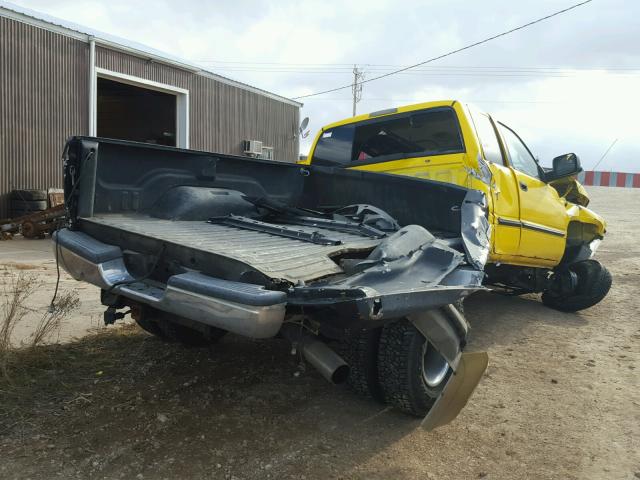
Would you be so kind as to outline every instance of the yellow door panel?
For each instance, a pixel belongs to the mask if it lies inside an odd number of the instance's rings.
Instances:
[[[521,231],[519,247],[516,256],[532,259],[540,259],[539,264],[543,266],[544,260],[558,262],[562,257],[565,249],[568,218],[566,211],[565,201],[560,198],[556,190],[540,179],[541,171],[534,157],[528,148],[516,133],[502,123],[498,123],[498,129],[503,140],[503,144],[508,155],[510,167],[515,177],[517,190],[519,198]]]
[[[520,255],[530,258],[545,259],[550,261],[555,265],[561,259],[564,252],[565,244],[564,236],[552,236],[549,234],[533,230],[529,230],[523,227],[523,232],[521,238],[521,246],[519,251]]]
[[[521,172],[514,170],[518,184],[520,200],[520,219],[522,224],[520,245],[518,251],[519,256],[552,260],[557,261],[561,259],[565,248],[568,217],[564,203],[560,198],[556,190],[552,187],[538,179]]]
[[[496,223],[493,227],[494,252],[498,255],[505,255],[517,250],[520,243],[521,230],[519,224],[514,224]],[[495,260],[499,260],[498,256]]]
[[[518,251],[521,236],[519,198],[515,177],[511,168],[494,163],[490,163],[489,167],[492,173],[492,183],[491,192],[493,204],[492,212],[494,217],[493,228],[494,232],[493,237],[493,252],[498,255],[511,254]]]
[[[499,259],[500,263],[522,266],[531,267],[547,267],[551,268],[557,265],[557,261],[553,260],[546,259],[540,258],[534,258],[522,256],[514,255],[501,255]]]

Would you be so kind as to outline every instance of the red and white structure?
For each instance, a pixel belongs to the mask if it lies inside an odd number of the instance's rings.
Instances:
[[[631,173],[602,171],[583,171],[578,176],[578,181],[585,186],[598,186],[615,187],[640,188],[640,173]]]

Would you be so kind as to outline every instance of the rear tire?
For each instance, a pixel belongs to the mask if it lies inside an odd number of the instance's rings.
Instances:
[[[47,190],[37,190],[19,189],[11,191],[10,198],[15,200],[34,201],[38,201],[47,200]]]
[[[612,278],[610,272],[602,264],[595,260],[590,259],[570,265],[566,267],[577,275],[577,286],[575,291],[570,295],[563,295],[547,290],[542,295],[542,301],[544,305],[557,310],[565,312],[574,312],[588,308],[600,302],[608,293],[612,284]]]
[[[148,318],[143,317],[141,318],[137,318],[135,319],[138,326],[147,332],[164,340],[168,340],[168,339],[162,330],[157,322]]]
[[[344,359],[349,366],[349,375],[347,381],[348,385],[359,395],[379,401],[384,401],[384,395],[378,379],[378,350],[380,335],[383,328],[375,328],[351,333],[345,338],[341,340],[339,349]]]
[[[378,364],[379,380],[386,402],[404,412],[417,417],[424,417],[432,407],[450,377],[452,370],[446,361],[424,337],[408,319],[403,319],[386,325],[382,329],[379,343]]]

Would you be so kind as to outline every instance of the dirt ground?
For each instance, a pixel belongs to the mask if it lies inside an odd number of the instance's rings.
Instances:
[[[21,351],[12,361],[12,382],[0,381],[0,478],[93,478],[182,479],[187,478],[272,479],[640,479],[640,268],[640,189],[591,188],[592,207],[607,218],[610,230],[597,255],[613,272],[613,288],[603,303],[578,314],[563,314],[544,307],[535,296],[516,298],[486,293],[469,298],[466,308],[472,331],[470,350],[488,350],[491,365],[467,407],[452,424],[430,433],[420,429],[418,421],[351,394],[346,388],[331,386],[309,367],[302,373],[284,341],[255,341],[229,336],[210,349],[191,349],[163,343],[131,325],[103,328],[97,289],[74,281],[63,275],[62,290],[77,289],[82,303],[80,309],[66,319],[60,333],[61,344],[42,347],[36,352]],[[36,274],[43,283],[29,305],[40,312],[48,305],[55,280],[55,266],[48,241],[14,241],[0,242],[0,282],[19,271]],[[16,332],[15,341],[28,337],[38,315],[33,311]]]

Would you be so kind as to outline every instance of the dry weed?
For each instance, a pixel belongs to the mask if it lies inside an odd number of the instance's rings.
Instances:
[[[0,304],[0,373],[6,378],[8,378],[8,363],[12,348],[11,337],[16,326],[30,310],[25,306],[25,302],[40,285],[36,277],[21,272],[16,275],[10,275],[10,278],[3,288]]]
[[[54,333],[59,331],[62,319],[68,314],[79,306],[80,301],[76,292],[69,291],[62,294],[57,302],[53,305],[43,314],[30,338],[29,347],[33,348],[40,345]]]
[[[37,265],[22,263],[12,263],[8,265],[17,270],[31,270],[42,269],[42,267]]]

